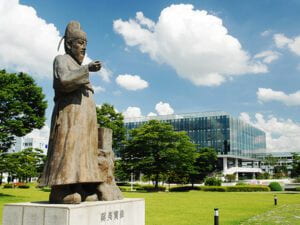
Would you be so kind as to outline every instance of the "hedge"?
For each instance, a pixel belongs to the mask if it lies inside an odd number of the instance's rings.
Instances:
[[[5,188],[14,188],[14,185],[11,183],[7,184],[6,184],[2,187]]]
[[[241,185],[237,186],[227,186],[226,188],[228,192],[258,192],[263,191],[261,192],[266,192],[270,191],[270,188],[268,186],[258,185]]]
[[[221,180],[221,179],[214,177],[208,177],[204,180],[206,181],[204,182],[206,186],[221,186],[222,181]]]
[[[270,191],[282,191],[283,189],[279,183],[277,182],[271,182],[268,187],[272,190]]]
[[[168,190],[171,192],[187,192],[191,190],[201,190],[201,187],[197,186],[191,187],[193,186],[174,186],[176,187],[172,187]]]
[[[202,186],[201,189],[202,191],[206,191],[219,192],[225,192],[227,191],[227,187],[223,186]]]
[[[136,189],[137,191],[144,192],[155,192],[160,191],[164,192],[166,189],[166,187],[162,186],[158,186],[158,188],[154,188],[156,187],[152,185],[140,185],[142,186],[138,186]]]

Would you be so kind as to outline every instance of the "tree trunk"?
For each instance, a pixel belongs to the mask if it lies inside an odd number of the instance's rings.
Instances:
[[[159,175],[160,174],[156,174],[155,177],[155,189],[158,189]]]

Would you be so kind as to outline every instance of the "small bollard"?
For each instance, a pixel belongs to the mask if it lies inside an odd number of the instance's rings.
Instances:
[[[214,211],[214,225],[219,225],[219,213],[218,208],[215,208]]]
[[[277,197],[278,196],[274,195],[274,204],[276,207],[277,203]]]

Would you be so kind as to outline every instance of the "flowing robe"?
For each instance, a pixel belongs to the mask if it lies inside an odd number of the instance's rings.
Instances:
[[[98,130],[95,104],[93,100],[93,90],[89,81],[88,65],[80,66],[69,54],[55,56],[53,67],[54,80],[53,85],[55,92],[54,100],[55,104],[52,116],[47,158],[43,173],[39,181],[40,186],[45,186],[62,185],[80,183],[99,183],[103,181],[103,177],[98,167]]]

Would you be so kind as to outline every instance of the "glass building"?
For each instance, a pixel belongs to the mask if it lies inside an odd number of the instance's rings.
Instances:
[[[132,129],[140,126],[150,120],[159,120],[171,124],[176,131],[186,131],[189,136],[198,149],[204,147],[213,147],[217,152],[220,157],[227,155],[238,157],[251,158],[256,158],[256,153],[264,151],[266,148],[266,138],[264,132],[239,119],[234,118],[225,112],[204,112],[200,113],[192,113],[176,115],[155,116],[125,119],[125,127],[128,129]]]

